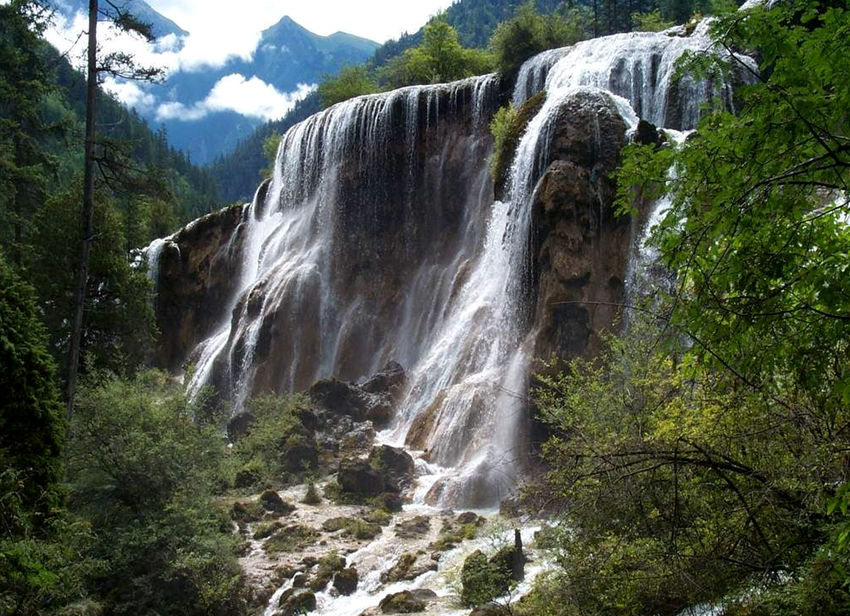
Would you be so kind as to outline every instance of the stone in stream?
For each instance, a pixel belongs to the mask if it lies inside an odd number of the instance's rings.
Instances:
[[[284,592],[279,601],[276,616],[295,616],[315,610],[317,606],[316,595],[311,591],[295,591],[291,590]]]
[[[403,539],[414,539],[427,534],[431,528],[431,519],[425,516],[416,516],[415,518],[397,523],[394,528],[396,536]]]
[[[333,586],[343,595],[351,595],[356,591],[359,579],[357,568],[350,567],[337,572],[333,579]]]
[[[427,602],[436,598],[436,593],[427,589],[418,589],[413,591],[403,591],[387,595],[380,602],[379,607],[383,613],[414,613],[424,611],[427,606]]]

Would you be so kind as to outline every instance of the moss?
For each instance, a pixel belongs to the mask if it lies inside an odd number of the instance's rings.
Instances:
[[[494,140],[494,150],[490,160],[490,169],[494,184],[497,198],[504,198],[504,193],[507,188],[510,170],[516,150],[528,124],[534,116],[538,113],[546,99],[546,91],[541,91],[530,98],[517,110],[511,103],[497,111],[490,125],[490,129]]]
[[[374,509],[362,516],[365,521],[383,526],[389,525],[392,520],[392,515],[381,509]]]
[[[254,531],[252,537],[256,540],[261,540],[270,536],[283,527],[283,524],[278,521],[268,522],[258,524],[254,527]]]
[[[462,585],[461,600],[466,606],[476,606],[484,604],[507,592],[510,586],[510,574],[502,569],[499,564],[489,561],[483,552],[476,550],[465,559],[461,574],[461,581]]]
[[[262,506],[259,502],[242,502],[238,501],[233,503],[230,512],[230,516],[232,520],[238,523],[247,523],[259,521],[265,512]]]
[[[345,558],[339,555],[335,551],[320,559],[317,571],[309,585],[311,589],[317,592],[323,590],[332,579],[336,573],[345,569],[346,563]]]
[[[393,583],[407,579],[408,574],[415,563],[417,559],[416,555],[408,552],[402,555],[391,569],[382,573],[380,578],[382,583]]]
[[[269,554],[296,551],[314,544],[319,539],[319,533],[314,529],[299,525],[294,525],[281,529],[267,539],[263,545],[264,550]]]

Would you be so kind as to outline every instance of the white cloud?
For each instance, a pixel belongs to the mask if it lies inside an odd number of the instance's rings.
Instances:
[[[134,82],[118,81],[109,77],[102,86],[117,99],[122,103],[143,112],[153,107],[156,102],[154,95],[146,92]]]
[[[204,100],[188,106],[177,102],[164,103],[157,108],[157,119],[161,121],[175,119],[190,121],[201,119],[211,112],[224,111],[233,111],[242,115],[268,120],[276,119],[283,116],[300,100],[309,94],[317,86],[313,85],[300,84],[294,92],[282,93],[269,84],[256,77],[247,79],[242,75],[234,73],[226,76],[218,81]]]

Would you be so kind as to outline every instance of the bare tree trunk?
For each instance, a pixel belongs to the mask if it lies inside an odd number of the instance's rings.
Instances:
[[[73,299],[72,329],[69,350],[66,418],[70,421],[72,415],[80,356],[85,299],[87,286],[90,250],[93,237],[95,142],[95,111],[97,91],[97,38],[98,0],[89,0],[89,18],[87,66],[86,107],[84,177],[83,198],[81,216],[82,242],[77,282]]]

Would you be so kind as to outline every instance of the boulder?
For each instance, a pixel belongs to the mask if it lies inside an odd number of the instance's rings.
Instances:
[[[371,466],[368,462],[360,460],[343,459],[340,463],[337,475],[337,480],[343,493],[364,497],[376,496],[384,492],[387,488],[383,474]]]
[[[379,607],[383,613],[414,613],[424,611],[427,605],[426,600],[418,598],[410,591],[403,591],[385,596],[380,602]]]
[[[276,491],[272,490],[266,490],[261,495],[259,500],[261,505],[267,510],[279,515],[286,515],[294,511],[295,507],[282,499]]]
[[[295,473],[317,468],[319,463],[318,448],[314,439],[303,435],[296,434],[290,437],[286,442],[283,448],[282,455],[285,469],[290,472]]]
[[[351,595],[356,591],[359,579],[358,571],[354,567],[350,567],[337,572],[334,576],[333,581],[333,585],[341,595]]]
[[[243,411],[232,417],[228,422],[226,428],[229,441],[234,441],[248,433],[255,420],[255,418],[253,414],[247,411]]]
[[[372,448],[369,458],[369,462],[372,468],[380,472],[389,491],[399,492],[405,487],[411,484],[414,478],[415,466],[413,459],[404,449],[383,445]]]
[[[404,539],[413,539],[428,534],[431,528],[431,520],[426,516],[417,516],[413,519],[400,522],[395,526],[395,535]]]
[[[372,499],[373,504],[381,510],[393,513],[401,512],[403,508],[403,500],[399,494],[390,492],[385,492]]]
[[[317,606],[316,596],[311,590],[302,591],[287,593],[283,594],[278,604],[280,616],[297,616],[315,610]]]

